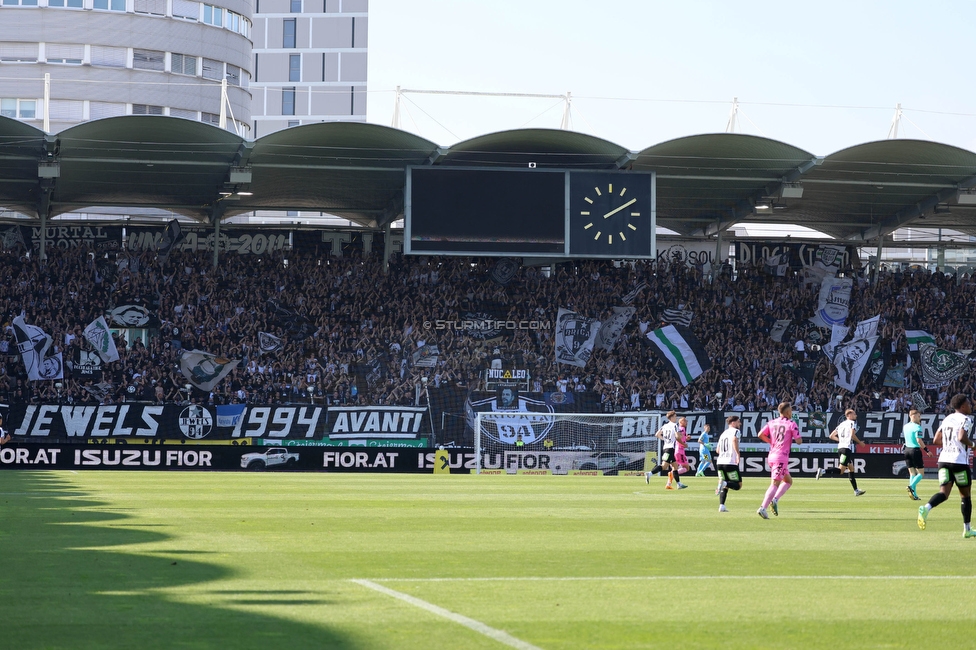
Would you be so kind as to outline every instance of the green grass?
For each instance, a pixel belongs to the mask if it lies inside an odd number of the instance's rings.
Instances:
[[[976,606],[972,577],[976,577],[976,539],[963,540],[958,495],[932,513],[926,532],[916,529],[916,507],[899,480],[861,481],[868,494],[855,500],[847,480],[800,480],[782,501],[781,516],[764,521],[754,514],[768,481],[755,478],[729,499],[730,514],[718,514],[713,479],[686,479],[691,489],[666,493],[659,480],[647,487],[641,478],[420,476],[209,473],[47,472],[0,471],[0,648],[504,648],[500,642],[351,580],[363,578],[478,621],[540,648],[972,648]],[[928,479],[919,488],[925,498],[936,489]]]

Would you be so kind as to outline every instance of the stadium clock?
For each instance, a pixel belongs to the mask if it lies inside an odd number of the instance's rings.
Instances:
[[[651,175],[630,173],[577,173],[573,172],[570,181],[570,255],[588,255],[618,257],[645,257],[650,255],[651,200]]]

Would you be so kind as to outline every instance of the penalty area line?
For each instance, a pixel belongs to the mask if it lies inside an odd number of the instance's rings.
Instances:
[[[662,581],[715,580],[828,580],[832,579],[851,580],[889,580],[904,581],[927,580],[973,580],[976,575],[923,575],[919,576],[901,575],[896,576],[846,575],[694,575],[678,576],[670,575],[668,576],[613,576],[551,577],[538,576],[518,577],[468,577],[416,578],[375,578],[380,582],[416,582],[420,583],[449,582],[513,582],[578,581]],[[359,584],[360,580],[352,580]]]
[[[370,580],[360,579],[352,579],[351,582],[394,598],[461,625],[501,643],[520,650],[542,650],[536,646],[521,640],[507,633],[465,616],[456,613],[410,595],[385,587]]]

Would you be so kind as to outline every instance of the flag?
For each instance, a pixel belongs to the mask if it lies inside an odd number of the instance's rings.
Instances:
[[[184,236],[180,225],[177,219],[172,219],[165,228],[162,236],[157,247],[157,252],[158,256],[163,262],[167,261],[170,254],[175,247],[183,240]]]
[[[205,391],[210,391],[239,364],[241,360],[232,360],[196,349],[191,351],[183,351],[180,357],[180,371],[188,381],[199,389]]]
[[[827,276],[822,279],[817,310],[812,320],[819,326],[826,328],[836,324],[843,324],[848,315],[853,282],[852,278],[839,278],[831,276]]]
[[[504,257],[497,260],[490,273],[490,279],[496,283],[503,286],[507,285],[514,277],[517,273],[519,269],[519,262],[512,258]]]
[[[17,351],[21,354],[29,380],[35,381],[63,379],[63,363],[62,352],[47,357],[48,351],[52,345],[52,338],[39,327],[25,323],[23,316],[19,315],[12,322],[16,340]]]
[[[99,401],[103,400],[107,396],[111,394],[114,389],[114,385],[110,382],[102,382],[92,385],[81,385],[82,389],[89,393]]]
[[[769,255],[764,261],[764,270],[767,275],[782,277],[785,276],[790,266],[790,254],[788,252],[778,255]]]
[[[267,332],[259,331],[258,333],[259,347],[259,355],[274,352],[278,350],[283,349],[284,345],[282,339]]]
[[[648,282],[641,282],[632,290],[626,294],[622,297],[621,302],[626,305],[631,304],[644,289],[648,286]]]
[[[905,332],[908,344],[909,353],[917,358],[919,353],[919,345],[924,344],[935,345],[936,343],[933,335],[925,331],[919,330],[906,330]]]
[[[93,347],[104,362],[109,362],[118,361],[120,357],[109,328],[103,316],[99,316],[98,318],[87,326],[84,331],[84,337]]]
[[[872,318],[858,322],[854,330],[853,338],[870,338],[876,336],[880,320],[880,314]]]
[[[886,339],[879,339],[879,343],[871,354],[867,369],[872,384],[877,388],[882,388],[885,384],[887,377],[890,361],[890,341]]]
[[[636,311],[636,308],[630,307],[613,307],[614,314],[606,322],[602,323],[596,339],[595,347],[609,351],[612,350],[621,335],[624,328]]]
[[[854,392],[860,380],[862,374],[870,359],[873,350],[878,340],[877,336],[869,339],[853,339],[836,347],[833,363],[838,372],[834,384],[849,391]]]
[[[686,328],[691,326],[690,325],[694,315],[693,311],[679,308],[677,309],[665,309],[663,313],[662,320],[667,323],[681,326]]]
[[[601,324],[597,319],[584,317],[574,312],[561,308],[557,312],[557,323],[555,337],[555,350],[556,364],[560,363],[580,367],[585,367],[592,353]]]
[[[802,392],[808,393],[813,387],[817,365],[817,361],[804,361],[806,362],[784,364],[785,367],[796,376],[799,381],[797,389]]]
[[[920,343],[919,348],[919,357],[921,369],[923,388],[927,389],[938,388],[946,385],[969,371],[970,363],[969,358],[927,343]]]
[[[666,362],[670,364],[683,386],[686,386],[703,373],[710,369],[712,365],[704,348],[695,336],[687,329],[673,324],[648,332],[647,338],[654,344],[654,349]]]
[[[929,406],[926,401],[922,393],[918,391],[916,391],[911,394],[912,403],[912,407],[920,412],[924,412]]]
[[[413,365],[416,367],[423,367],[432,368],[436,367],[439,357],[439,348],[435,345],[424,345],[413,353]]]
[[[268,303],[274,311],[273,312],[277,323],[285,329],[289,339],[296,341],[302,341],[313,333],[315,329],[312,323],[304,316],[297,312],[295,308],[288,306],[273,299],[269,299]]]
[[[833,362],[835,354],[836,347],[842,343],[850,331],[848,326],[834,324],[831,329],[831,337],[830,341],[822,346],[822,350],[827,357]]]
[[[5,250],[12,250],[18,247],[28,248],[25,242],[20,226],[14,225],[0,232],[0,246]]]
[[[158,328],[162,325],[158,317],[143,306],[138,304],[126,304],[116,307],[110,311],[108,320],[115,326],[123,328]]]
[[[782,320],[776,320],[771,329],[770,330],[770,337],[777,342],[782,343],[793,321],[789,319],[784,319]]]

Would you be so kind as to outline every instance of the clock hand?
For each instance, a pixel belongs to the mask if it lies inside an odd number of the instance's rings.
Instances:
[[[602,218],[608,218],[618,212],[633,204],[638,200],[635,198],[607,213]]]

